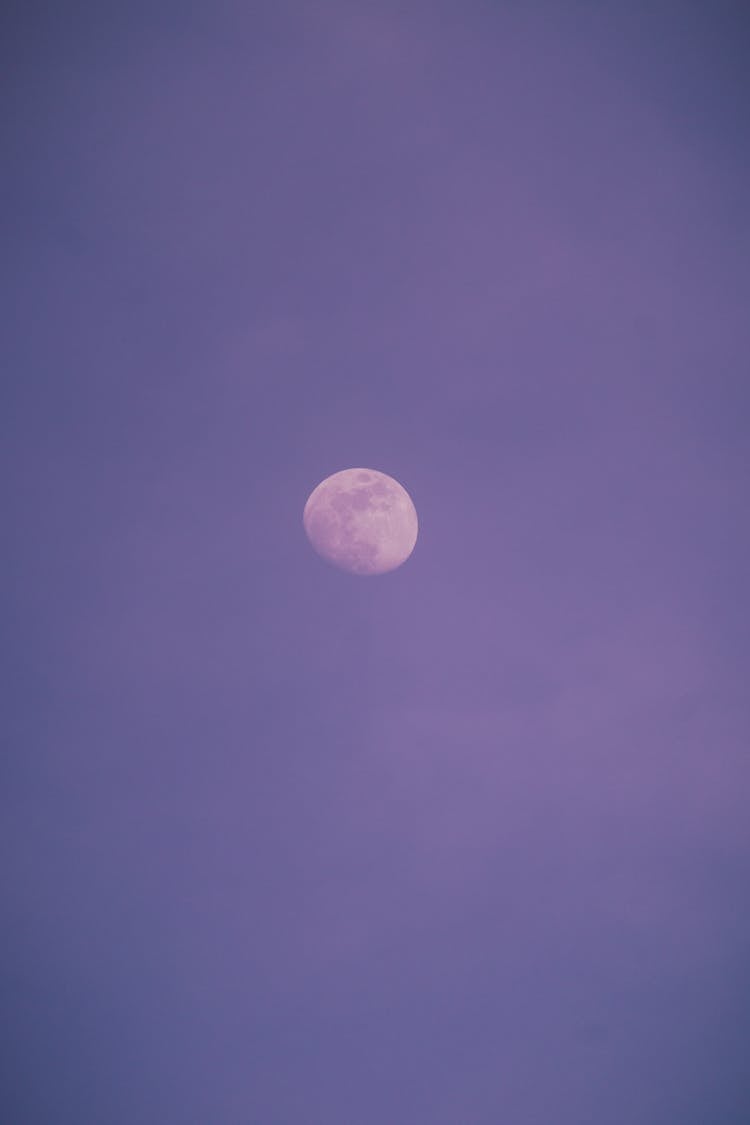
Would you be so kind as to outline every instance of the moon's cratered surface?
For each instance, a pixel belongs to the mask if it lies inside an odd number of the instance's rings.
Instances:
[[[326,560],[340,568],[358,575],[377,575],[396,569],[410,556],[416,542],[418,530],[417,514],[410,496],[397,480],[379,471],[362,468],[351,468],[333,474],[318,484],[309,497],[304,509],[303,522],[306,533],[314,549]]]

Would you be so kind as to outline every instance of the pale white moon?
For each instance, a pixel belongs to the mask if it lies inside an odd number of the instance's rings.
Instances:
[[[335,473],[318,484],[307,500],[303,515],[304,529],[314,549],[324,558],[339,568],[360,575],[377,575],[396,569],[410,556],[416,542],[418,530],[417,514],[410,496],[397,480],[383,473],[372,469],[352,468]]]

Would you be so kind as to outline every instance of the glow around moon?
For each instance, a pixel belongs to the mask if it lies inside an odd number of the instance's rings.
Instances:
[[[416,542],[418,531],[417,513],[409,494],[394,478],[373,469],[353,468],[335,473],[324,480],[313,490],[304,508],[303,523],[307,536],[316,552],[335,566],[358,575],[377,575],[396,569],[410,556]]]

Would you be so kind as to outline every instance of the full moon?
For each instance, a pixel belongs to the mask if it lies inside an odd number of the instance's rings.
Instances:
[[[308,539],[318,554],[337,567],[358,575],[377,575],[396,569],[410,556],[416,542],[418,530],[417,514],[410,496],[397,480],[379,471],[361,468],[351,468],[333,474],[318,484],[309,497],[304,508],[303,523]]]

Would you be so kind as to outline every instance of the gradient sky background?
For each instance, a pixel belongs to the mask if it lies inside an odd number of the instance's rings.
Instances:
[[[750,1118],[750,826],[747,472],[750,243],[745,29],[740,4],[417,2],[15,4],[4,14],[2,100],[4,176],[2,476],[11,489],[5,537],[2,798],[3,1121],[16,1125],[744,1125]],[[323,476],[354,464],[385,470],[408,487],[421,517],[412,559],[393,575],[361,580],[330,568],[312,552],[300,527],[303,502]]]

